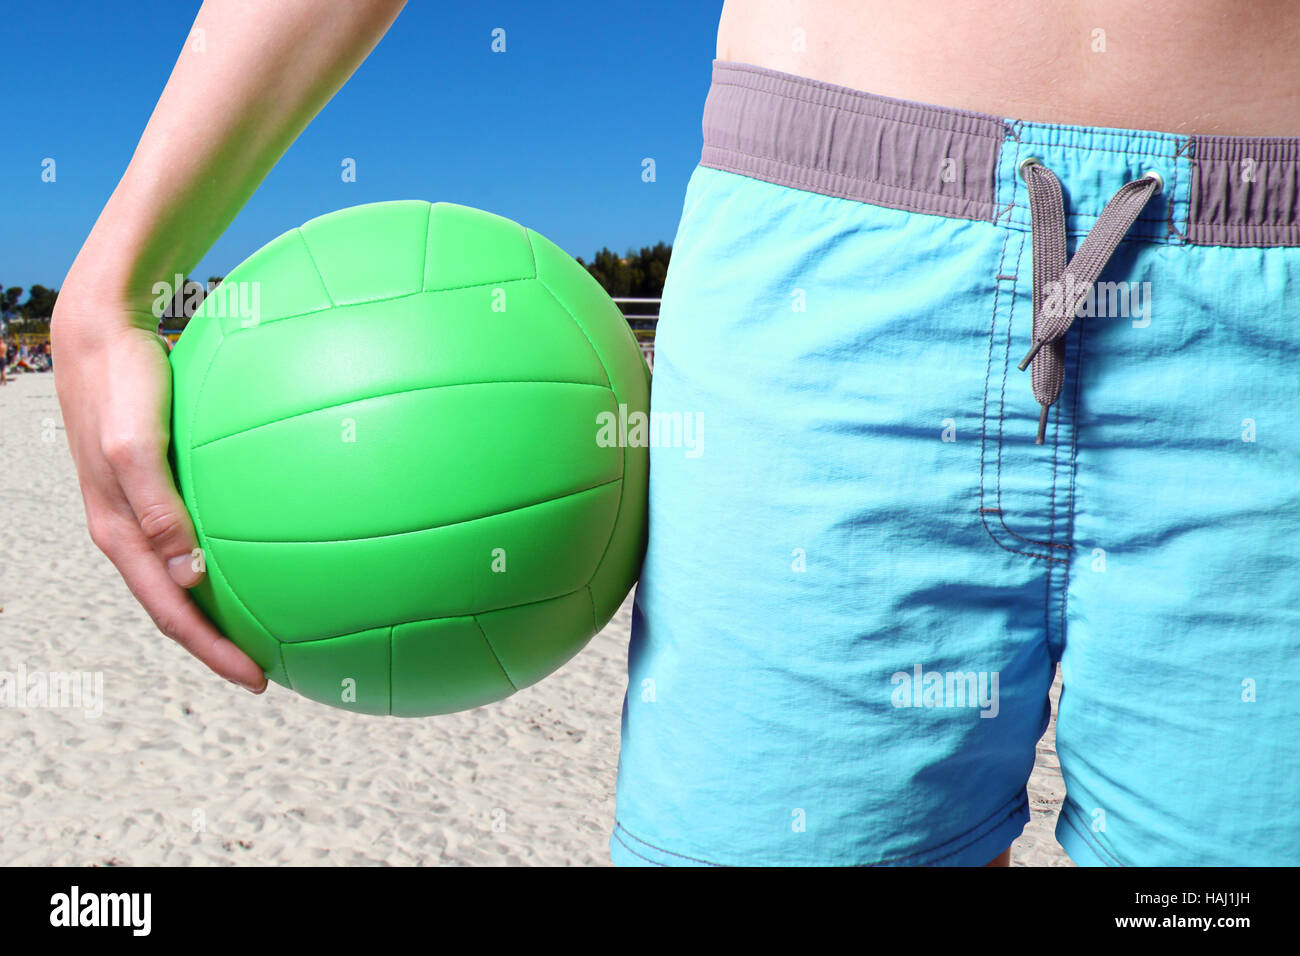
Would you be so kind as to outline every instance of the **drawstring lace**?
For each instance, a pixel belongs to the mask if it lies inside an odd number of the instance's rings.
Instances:
[[[1071,260],[1067,264],[1065,219],[1061,186],[1057,176],[1035,159],[1026,159],[1019,168],[1028,190],[1031,219],[1033,278],[1033,344],[1018,368],[1023,371],[1031,365],[1032,390],[1041,407],[1036,443],[1043,445],[1049,408],[1058,400],[1064,381],[1064,336],[1100,273],[1145,205],[1163,186],[1160,176],[1152,172],[1121,187],[1111,198]]]

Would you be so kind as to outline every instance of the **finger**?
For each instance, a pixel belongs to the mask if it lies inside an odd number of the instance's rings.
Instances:
[[[260,666],[217,630],[196,605],[190,595],[169,576],[159,558],[138,528],[126,518],[118,518],[115,537],[104,550],[120,572],[132,593],[164,635],[175,641],[215,672],[258,694],[265,690],[266,678]]]
[[[193,587],[201,579],[204,567],[191,519],[175,486],[167,460],[165,446],[151,442],[125,441],[106,447],[103,452],[113,469],[122,492],[134,515],[142,534],[154,553],[161,559],[173,581],[183,588]]]

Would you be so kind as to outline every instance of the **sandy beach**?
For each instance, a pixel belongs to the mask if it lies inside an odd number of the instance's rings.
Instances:
[[[80,497],[50,374],[28,374],[0,389],[0,671],[102,675],[102,714],[37,706],[0,709],[0,863],[45,865],[252,864],[607,865],[631,599],[589,647],[559,673],[503,702],[466,713],[418,721],[352,715],[315,704],[274,685],[260,698],[225,683],[161,636],[86,534]],[[1032,821],[1013,849],[1013,865],[1071,866],[1052,834],[1064,790],[1053,745],[1055,721],[1042,742],[1030,787]]]

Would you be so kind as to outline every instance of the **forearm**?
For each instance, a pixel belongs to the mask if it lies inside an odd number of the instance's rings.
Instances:
[[[140,325],[152,327],[153,283],[189,273],[233,219],[291,143],[366,57],[403,7],[405,0],[353,0],[347,4],[320,0],[205,0],[190,36],[130,162],[65,280],[64,289],[73,298],[82,292],[113,300]]]

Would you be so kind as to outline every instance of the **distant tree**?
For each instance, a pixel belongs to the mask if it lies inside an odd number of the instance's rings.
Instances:
[[[641,273],[641,280],[634,294],[640,297],[662,297],[671,254],[671,247],[661,241],[653,247],[642,247],[638,255]]]
[[[595,255],[592,262],[588,265],[580,256],[577,261],[586,268],[611,297],[626,296],[631,283],[626,273],[626,268],[618,257],[607,247],[603,247]]]
[[[24,291],[22,287],[11,287],[4,290],[0,295],[0,315],[8,317],[17,310],[18,302],[21,298]]]
[[[27,302],[18,309],[25,319],[33,319],[48,320],[52,315],[57,298],[58,290],[50,289],[38,284],[33,284],[30,289]]]
[[[619,257],[606,246],[597,252],[589,265],[580,257],[576,260],[587,269],[611,297],[659,298],[662,294],[671,255],[671,246],[659,241],[654,247],[643,247],[639,250],[629,249],[625,256]]]

